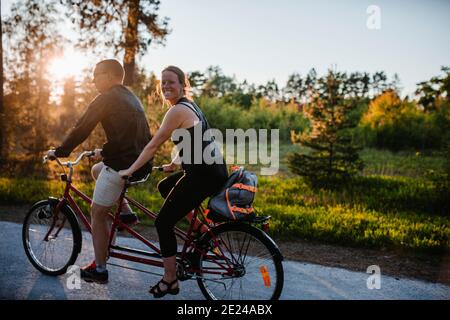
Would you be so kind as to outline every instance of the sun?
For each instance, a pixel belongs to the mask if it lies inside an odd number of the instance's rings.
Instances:
[[[49,74],[54,81],[61,81],[70,77],[78,78],[82,76],[83,70],[89,66],[89,62],[87,57],[81,53],[76,51],[65,51],[62,55],[55,58],[50,62],[48,69]]]

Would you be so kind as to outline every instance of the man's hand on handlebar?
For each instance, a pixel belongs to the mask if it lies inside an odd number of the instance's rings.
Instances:
[[[60,165],[67,166],[71,166],[76,165],[85,157],[92,157],[95,155],[95,151],[85,151],[81,153],[75,161],[61,162],[55,154],[55,150],[50,150],[46,152],[48,153],[44,156],[43,162],[45,163],[49,160],[56,160]]]
[[[48,159],[51,160],[55,160],[57,158],[55,154],[55,150],[48,150],[47,155]]]
[[[125,169],[127,170],[121,170],[117,173],[123,178],[126,179],[130,177],[131,177],[132,173],[129,169]]]
[[[95,149],[94,152],[93,160],[96,161],[101,161],[103,158],[101,154],[102,149]]]

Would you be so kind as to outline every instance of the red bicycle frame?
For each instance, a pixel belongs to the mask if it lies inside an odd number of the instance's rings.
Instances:
[[[124,199],[125,199],[154,221],[158,215],[143,206],[143,205],[133,199],[125,196],[129,185],[126,185],[121,193],[117,210],[115,214],[108,213],[112,221],[111,231],[109,237],[109,256],[116,258],[159,267],[163,267],[160,249],[140,234],[119,220],[120,209]],[[211,268],[207,271],[203,270],[202,273],[231,275],[233,271],[232,261],[226,258],[219,246],[220,255],[209,255],[204,250],[197,247],[192,234],[196,219],[198,215],[198,210],[195,210],[187,233],[175,226],[174,230],[176,236],[182,239],[184,243],[181,255],[177,255],[178,258],[185,258],[190,248],[206,256],[211,261],[217,264],[218,268]],[[93,200],[72,185],[71,179],[64,174],[61,179],[66,182],[64,193],[56,207],[54,213],[56,216],[61,208],[67,203],[74,211],[77,216],[88,231],[92,233],[91,225],[83,212],[73,199],[71,192],[73,192],[91,206]],[[115,235],[118,227],[122,228],[135,238],[139,240],[154,251],[152,252],[120,246],[113,244]],[[53,224],[44,239],[47,239],[54,227],[56,220],[55,218]],[[217,247],[218,244],[217,238],[211,233],[212,238]],[[188,270],[193,273],[199,272],[200,270],[192,268]],[[137,255],[152,257],[154,259],[135,256]],[[204,212],[203,208],[199,207],[200,211]],[[128,253],[134,253],[134,256]],[[214,271],[216,269],[222,271]]]

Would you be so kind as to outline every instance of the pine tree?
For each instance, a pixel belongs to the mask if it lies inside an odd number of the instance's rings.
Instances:
[[[291,171],[306,178],[313,186],[333,186],[347,180],[362,169],[362,162],[359,158],[358,152],[359,148],[353,144],[349,131],[352,125],[347,121],[346,115],[357,106],[353,99],[345,99],[346,88],[345,83],[346,78],[344,74],[330,70],[326,77],[318,79],[317,86],[314,90],[311,101],[304,106],[304,111],[311,123],[311,130],[293,139],[295,143],[299,143],[306,148],[309,152],[291,154],[288,159]]]

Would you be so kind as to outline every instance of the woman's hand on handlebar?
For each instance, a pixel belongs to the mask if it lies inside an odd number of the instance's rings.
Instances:
[[[177,169],[178,165],[173,163],[169,164],[166,164],[159,167],[153,167],[153,170],[157,170],[162,171],[166,173],[174,172]],[[125,169],[127,170],[120,170],[118,173],[121,177],[125,179],[133,174],[129,169]]]
[[[174,172],[177,169],[178,165],[174,163],[169,163],[171,164],[166,164],[162,165],[162,171],[168,173]]]
[[[121,177],[125,179],[129,177],[131,177],[132,173],[129,169],[125,169],[127,170],[120,170],[118,173]]]

